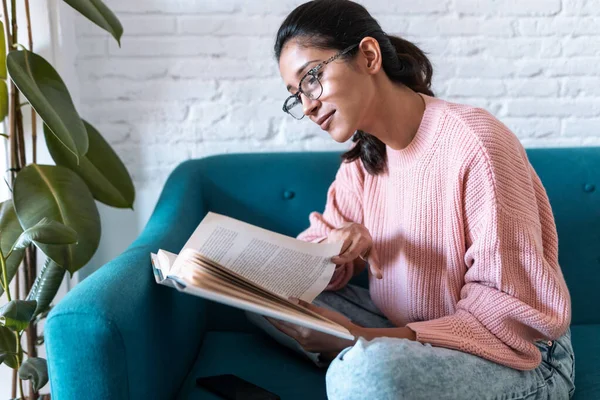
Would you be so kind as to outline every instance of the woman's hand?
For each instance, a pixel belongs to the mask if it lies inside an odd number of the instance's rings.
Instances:
[[[327,243],[339,242],[343,242],[342,249],[338,256],[332,257],[331,261],[338,266],[346,263],[353,262],[358,258],[369,263],[371,273],[380,280],[382,276],[378,255],[373,247],[373,240],[368,230],[364,225],[350,222],[337,229],[332,230],[327,237]],[[357,275],[367,265],[363,262],[361,270],[354,270]]]
[[[306,351],[316,353],[322,353],[327,358],[332,359],[342,350],[347,347],[352,346],[358,338],[358,333],[359,327],[354,324],[342,314],[299,300],[299,304],[306,308],[327,318],[345,327],[355,336],[356,340],[349,340],[341,338],[308,328],[284,321],[266,317],[267,320],[279,330],[296,340]]]

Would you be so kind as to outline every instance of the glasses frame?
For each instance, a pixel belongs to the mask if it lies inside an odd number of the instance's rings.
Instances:
[[[300,80],[298,86],[298,91],[290,96],[285,100],[282,108],[285,113],[288,114],[298,121],[304,118],[305,114],[303,112],[302,117],[298,118],[293,115],[286,106],[286,105],[291,99],[295,98],[298,103],[302,104],[302,101],[300,95],[303,94],[307,97],[313,100],[319,99],[322,94],[323,90],[321,82],[317,76],[320,70],[326,65],[334,61],[340,57],[346,54],[353,49],[359,45],[355,44],[339,52],[328,59],[318,64],[309,70]],[[301,90],[303,81],[309,76],[314,77],[318,82],[321,87],[321,93],[317,96],[313,98],[313,97]]]

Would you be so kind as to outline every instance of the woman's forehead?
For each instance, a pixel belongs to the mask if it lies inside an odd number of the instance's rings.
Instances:
[[[313,47],[301,45],[294,41],[289,41],[284,47],[281,53],[279,63],[280,73],[286,85],[293,87],[297,85],[297,81],[313,66],[326,59],[331,51],[320,49]]]

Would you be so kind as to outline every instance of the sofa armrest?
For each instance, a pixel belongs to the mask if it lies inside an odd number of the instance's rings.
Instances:
[[[206,302],[198,297],[183,294],[155,282],[150,262],[150,253],[162,249],[178,252],[206,213],[202,196],[198,161],[188,161],[176,168],[168,179],[152,215],[143,232],[126,251],[91,275],[68,293],[49,315],[45,327],[46,346],[51,387],[53,398],[64,399],[124,399],[173,398],[193,364],[200,346],[206,324]]]

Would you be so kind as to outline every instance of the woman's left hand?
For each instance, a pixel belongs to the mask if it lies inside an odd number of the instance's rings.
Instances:
[[[351,340],[345,339],[288,322],[267,317],[267,320],[279,330],[296,340],[306,351],[316,353],[323,353],[328,355],[332,358],[345,348],[354,345],[356,340]],[[359,327],[351,322],[347,317],[337,312],[330,310],[299,300],[299,304],[310,310],[323,316],[345,327],[358,339],[358,332]]]

